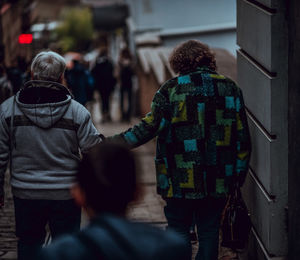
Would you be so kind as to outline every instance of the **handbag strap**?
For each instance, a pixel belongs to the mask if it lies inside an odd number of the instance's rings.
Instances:
[[[226,211],[228,209],[232,196],[233,195],[228,195],[228,197],[224,208],[222,212],[221,217],[220,225],[222,226],[224,222]]]
[[[234,186],[233,190],[229,193],[227,200],[227,201],[223,210],[221,217],[221,225],[223,225],[224,220],[226,211],[228,208],[229,207],[235,202],[242,199],[241,190],[240,192],[240,187],[238,185],[234,185]]]

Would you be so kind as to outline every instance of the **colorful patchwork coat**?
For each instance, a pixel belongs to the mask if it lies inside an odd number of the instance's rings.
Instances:
[[[115,141],[124,142],[133,148],[143,144],[157,136],[157,148],[155,161],[157,177],[157,191],[164,198],[200,199],[209,196],[219,197],[225,195],[233,184],[237,182],[241,185],[244,181],[248,168],[251,147],[248,127],[242,93],[233,81],[204,67],[190,73],[176,77],[164,83],[154,96],[150,111],[137,125],[118,135],[110,138]]]

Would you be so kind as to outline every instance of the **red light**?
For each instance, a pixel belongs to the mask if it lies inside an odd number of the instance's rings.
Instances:
[[[20,35],[19,36],[19,43],[22,44],[31,44],[33,39],[32,34],[22,34]]]

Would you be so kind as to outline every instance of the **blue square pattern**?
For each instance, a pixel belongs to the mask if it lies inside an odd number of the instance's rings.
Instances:
[[[171,128],[169,128],[167,133],[166,136],[166,143],[171,143],[172,141],[172,133]]]
[[[165,163],[166,168],[168,168],[168,164],[167,159],[165,156],[163,159]]]
[[[204,112],[205,108],[205,104],[203,103],[199,103],[198,102],[197,107],[198,112]]]
[[[243,161],[238,159],[237,161],[236,168],[236,172],[238,173],[243,172],[247,170],[247,161]]]
[[[233,165],[225,165],[225,172],[226,176],[232,176],[233,174]]]
[[[203,74],[201,75],[203,84],[201,90],[202,88],[202,95],[205,96],[213,96],[215,95],[214,90],[213,80],[212,79],[210,75],[208,74]]]
[[[163,130],[165,128],[166,124],[166,119],[164,118],[162,118],[159,128],[159,131]]]
[[[178,84],[187,84],[191,83],[191,80],[189,75],[186,75],[178,77]]]
[[[234,97],[232,96],[226,96],[225,99],[225,105],[227,109],[234,109],[235,107]]]
[[[159,188],[164,189],[164,190],[168,189],[170,185],[169,186],[169,182],[168,179],[166,175],[160,174],[158,177],[158,184]]]
[[[237,151],[240,151],[241,149],[241,144],[238,140],[237,145]]]
[[[131,132],[128,132],[124,134],[124,136],[126,140],[129,144],[134,144],[138,142],[138,140],[135,135]]]
[[[236,111],[239,112],[241,107],[241,103],[239,98],[236,98]]]
[[[196,139],[193,139],[189,140],[184,140],[184,145],[186,153],[187,152],[197,151],[198,150],[197,147],[197,143]]]

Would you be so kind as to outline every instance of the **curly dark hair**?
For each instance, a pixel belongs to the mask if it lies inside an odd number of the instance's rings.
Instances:
[[[205,66],[214,71],[217,69],[216,64],[215,56],[206,44],[201,43],[200,41],[194,40],[189,40],[182,43],[175,47],[171,54],[170,53],[169,62],[171,67],[175,73],[183,74],[192,71],[196,70],[197,67],[201,67]]]

